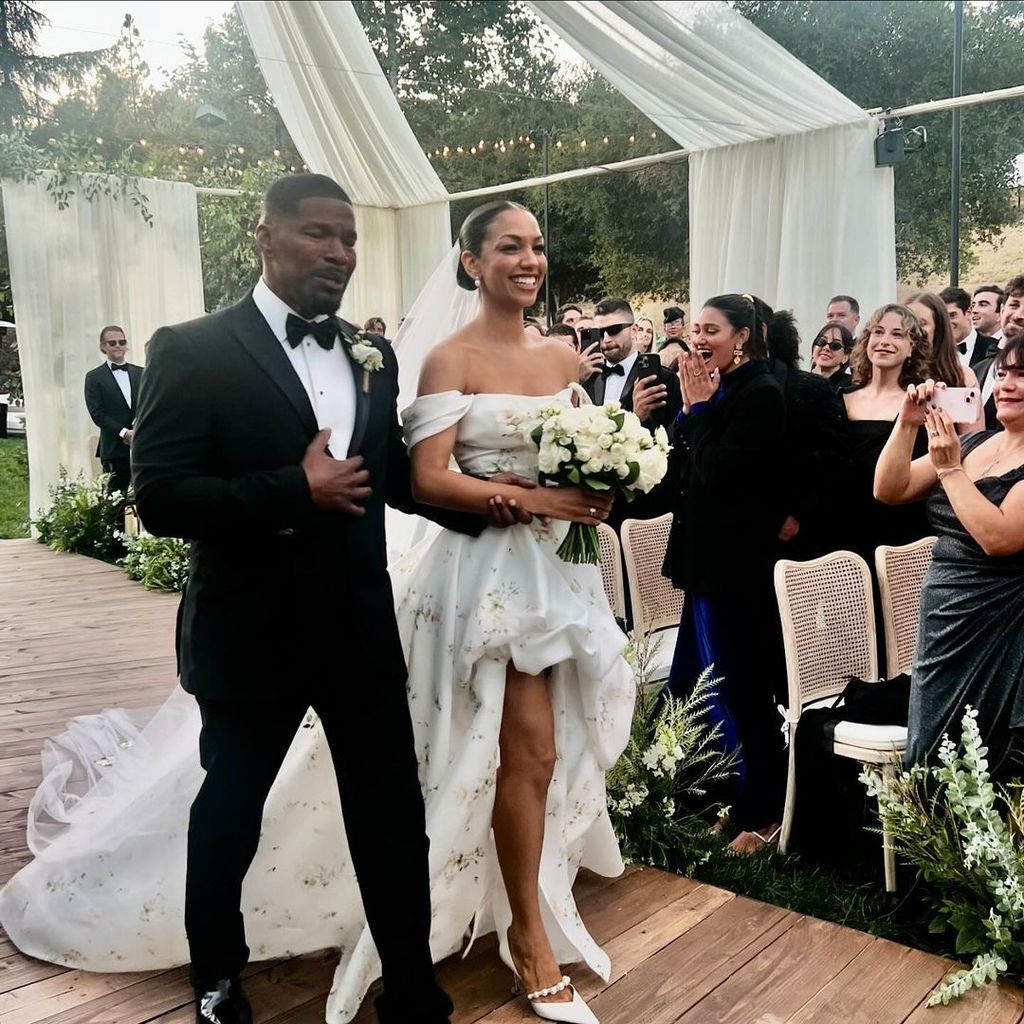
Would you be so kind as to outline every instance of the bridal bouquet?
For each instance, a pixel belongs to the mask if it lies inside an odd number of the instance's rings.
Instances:
[[[508,425],[537,447],[539,458],[539,483],[560,486],[583,486],[599,492],[621,494],[628,502],[634,499],[636,490],[647,493],[662,480],[667,471],[667,458],[670,447],[665,429],[661,427],[652,435],[632,412],[625,411],[617,401],[603,405],[553,406],[508,415]],[[573,522],[557,553],[564,561],[579,564],[598,564],[600,551],[596,527]]]

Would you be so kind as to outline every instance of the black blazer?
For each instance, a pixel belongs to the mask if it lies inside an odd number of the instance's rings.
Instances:
[[[133,478],[141,521],[152,534],[191,539],[190,578],[179,611],[178,647],[180,679],[185,690],[209,698],[256,699],[315,686],[374,686],[379,676],[406,677],[386,561],[384,502],[470,534],[482,532],[483,518],[419,506],[412,497],[408,456],[397,417],[397,360],[385,339],[369,338],[384,358],[383,369],[368,374],[368,394],[362,388],[363,370],[353,366],[357,398],[354,431],[348,454],[363,456],[373,490],[362,518],[315,508],[300,461],[318,429],[309,400],[283,349],[250,296],[233,307],[184,324],[159,329],[150,342],[133,443]]]
[[[777,554],[778,530],[784,514],[781,488],[784,472],[785,405],[782,390],[765,362],[753,361],[733,372],[742,375],[730,384],[723,383],[725,392],[701,411],[676,422],[673,441],[681,450],[682,466],[672,528],[663,570],[676,586],[696,595],[745,594],[753,584],[760,590],[770,587],[770,573]]]
[[[975,372],[980,388],[983,392],[986,380],[989,374],[998,349],[998,341],[995,348],[990,348],[990,355],[972,368]],[[995,431],[1003,430],[1003,426],[996,417],[996,410],[994,394],[994,389],[984,406],[986,430]]]
[[[978,364],[992,357],[998,349],[998,340],[991,337],[978,334],[972,351],[969,358],[969,365],[972,369],[976,368]]]
[[[836,390],[832,379],[788,366],[777,360],[771,362],[772,373],[783,392],[786,420],[782,454],[785,466],[780,489],[783,515],[792,515],[801,524],[797,536],[788,542],[780,543],[780,557],[809,558],[826,553],[832,540],[828,530],[830,520],[837,514],[839,504],[836,468],[843,460],[845,422],[842,399]]]
[[[678,472],[676,459],[670,454],[668,471],[664,480],[647,494],[637,492],[633,501],[627,502],[623,497],[617,497],[607,523],[617,531],[626,518],[654,518],[671,510]],[[652,414],[642,425],[654,432],[660,425],[670,429],[681,408],[681,398],[678,377],[671,371],[659,366],[657,375],[659,384],[667,386],[666,405]],[[623,409],[633,411],[633,387],[639,376],[636,360],[626,377],[620,400]],[[603,403],[605,381],[599,373],[592,376],[583,386],[587,393],[596,404]]]
[[[96,456],[105,461],[121,458],[127,459],[130,455],[130,449],[120,437],[120,430],[131,427],[135,416],[143,368],[134,364],[127,364],[132,404],[127,403],[121,390],[114,378],[114,372],[106,362],[86,373],[84,385],[84,396],[89,415],[100,431],[96,452]]]

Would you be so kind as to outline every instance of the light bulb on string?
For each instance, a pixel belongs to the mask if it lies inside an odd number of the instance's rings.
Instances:
[[[651,137],[652,139],[656,139],[657,135],[658,134],[654,131],[651,132]]]
[[[532,140],[529,144],[529,145],[530,150],[534,150],[536,149],[536,145]]]
[[[239,155],[243,155],[245,152],[245,148],[241,145],[237,146],[236,151]]]
[[[583,139],[580,144],[581,148],[582,149],[586,149],[587,143],[585,139]]]
[[[102,137],[96,137],[95,141],[96,145],[103,145],[103,141],[104,141]]]
[[[180,155],[184,155],[187,152],[186,147],[182,146],[178,146],[178,151]]]
[[[458,146],[456,149],[456,153],[461,155],[465,153],[465,151],[462,146]]]
[[[635,143],[635,135],[630,135],[629,139],[629,143],[631,144]]]
[[[470,148],[470,152],[472,156],[477,154],[477,148],[474,146]]]
[[[557,139],[556,144],[556,148],[561,149],[562,147],[562,141]]]
[[[198,147],[196,151],[197,155],[201,156],[204,155],[204,148],[202,147]]]
[[[147,139],[143,138],[139,140],[139,144],[142,148],[147,146]]]
[[[606,146],[609,142],[609,137],[604,135],[603,140],[603,142]]]

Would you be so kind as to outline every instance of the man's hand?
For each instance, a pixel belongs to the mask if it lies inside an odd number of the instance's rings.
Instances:
[[[122,441],[127,445],[131,445],[133,439],[134,431],[130,428],[125,430],[121,437]]]
[[[504,528],[518,524],[527,525],[532,522],[534,516],[513,499],[508,500],[500,496],[490,498],[490,509],[487,516],[488,525],[500,528]],[[533,489],[537,486],[534,481],[517,475],[513,473],[503,473],[490,478],[489,482],[521,487],[525,489]]]
[[[633,389],[633,411],[641,423],[645,423],[655,411],[664,407],[667,401],[667,385],[657,383],[658,379],[657,375],[650,375],[635,382]]]
[[[357,502],[363,502],[372,495],[372,489],[366,485],[370,474],[363,468],[363,457],[359,456],[344,460],[336,460],[326,453],[326,449],[332,432],[328,429],[319,431],[308,447],[301,463],[307,479],[313,503],[319,508],[341,511],[354,516],[365,515],[365,508]]]
[[[579,354],[579,383],[584,383],[597,373],[605,363],[604,357],[599,348],[599,342],[594,342]]]

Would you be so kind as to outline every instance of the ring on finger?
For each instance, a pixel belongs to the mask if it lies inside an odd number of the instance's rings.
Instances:
[[[597,513],[597,509],[595,507],[591,507],[587,510],[590,517],[596,517]]]

